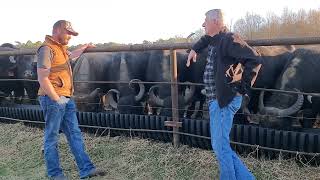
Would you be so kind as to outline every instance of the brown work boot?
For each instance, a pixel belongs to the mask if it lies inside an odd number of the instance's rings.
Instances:
[[[99,169],[95,169],[91,170],[87,176],[83,177],[81,177],[81,179],[90,178],[90,177],[99,176],[105,176],[106,174],[107,173],[103,170]]]

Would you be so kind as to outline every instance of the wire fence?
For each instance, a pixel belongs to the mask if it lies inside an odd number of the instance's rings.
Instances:
[[[102,48],[94,48],[86,50],[86,52],[108,52],[131,51],[136,51],[159,50],[170,50],[172,51],[176,49],[186,49],[190,48],[192,44],[188,43],[178,43],[174,44],[140,45],[121,46]],[[282,45],[315,44],[320,44],[320,37],[310,37],[308,38],[294,38],[272,39],[248,40],[247,43],[253,46],[265,46]],[[258,91],[267,91],[281,93],[296,94],[300,94],[308,96],[320,97],[320,94],[317,92],[301,92],[284,90],[278,89],[256,88],[252,88],[253,90]],[[203,86],[203,83],[176,82],[142,82],[145,84],[161,84],[176,85],[199,86]],[[75,81],[74,84],[81,83],[104,84],[110,83],[115,84],[125,84],[130,83],[125,81]],[[29,50],[27,51],[19,50],[17,51],[12,51],[0,52],[0,55],[18,55],[35,54],[35,50]],[[24,81],[35,82],[38,80],[16,79],[0,79],[0,81]],[[174,108],[160,107],[163,109],[175,111],[183,111],[186,109],[180,107]],[[86,104],[90,105],[97,104],[97,105],[101,103],[91,102],[79,102],[79,104]],[[117,107],[144,107],[142,106],[134,106],[127,104],[129,105],[120,105]],[[177,101],[177,97],[172,96],[171,99],[173,103]],[[181,132],[170,132],[174,134],[178,134]],[[209,111],[201,110],[199,110],[206,113]],[[36,99],[28,99],[32,101],[36,101]],[[176,87],[172,86],[172,90]],[[243,115],[253,116],[251,115],[245,114]],[[265,116],[271,116],[269,115],[262,115]]]
[[[266,117],[279,118],[293,118],[297,119],[298,118],[302,118],[306,120],[318,120],[318,118],[303,117],[302,115],[301,117],[295,116],[281,116],[270,114],[258,114],[260,113],[255,114],[251,114],[240,112],[235,113],[238,115],[242,115],[250,117],[262,118]],[[194,113],[196,112],[209,113],[209,111],[204,109],[189,109],[185,107],[183,108],[175,108],[159,106],[152,106],[152,108],[166,110],[173,110],[171,109],[178,110],[180,113],[181,111],[186,112],[190,112]],[[120,104],[122,105],[117,105],[118,109],[119,107],[128,108],[139,108],[144,109],[145,107],[145,105],[138,105]],[[76,104],[84,104],[89,106],[94,105],[102,105],[102,102],[98,102],[80,101],[76,101]],[[38,102],[38,99],[33,99],[26,97],[22,98],[14,97],[8,97],[11,99],[16,99],[28,101]],[[0,94],[0,99],[3,98],[9,98],[6,96],[1,96]],[[109,112],[110,110],[106,111],[101,111],[104,112]],[[10,107],[15,107],[14,105],[13,106],[7,106]],[[19,105],[20,104],[15,104],[15,105]],[[27,104],[22,104],[25,105],[29,105]],[[116,110],[112,110],[110,111],[114,111]],[[206,107],[205,105],[204,108]]]
[[[198,135],[187,133],[181,132],[177,132],[166,130],[162,130],[142,129],[131,129],[133,128],[127,129],[123,128],[105,127],[98,126],[84,125],[79,125],[80,127],[85,128],[90,128],[100,130],[105,130],[98,136],[102,136],[106,131],[114,130],[115,131],[124,131],[129,132],[131,137],[133,136],[132,133],[135,132],[149,132],[164,133],[177,134],[192,137],[210,140],[212,139],[209,137]],[[300,155],[312,156],[313,158],[318,157],[320,153],[313,153],[294,151],[281,149],[266,147],[258,145],[254,145],[240,142],[230,141],[230,144],[253,148],[256,150],[254,151],[262,150],[275,151],[273,152],[286,153]],[[38,124],[45,124],[45,122],[36,121],[24,120],[12,118],[4,117],[0,117],[0,119],[13,121],[25,123]],[[111,132],[107,133],[110,134],[110,133]]]
[[[205,84],[204,83],[200,83],[182,82],[176,82],[178,83],[159,81],[141,81],[137,82],[123,81],[74,81],[75,84],[79,83],[98,84],[130,84],[128,83],[135,84],[165,84],[170,85],[174,84],[188,86],[205,86]],[[293,91],[278,89],[262,88],[252,87],[251,89],[255,91],[265,91],[281,93],[294,94],[299,94],[303,95],[310,96],[320,97],[320,93],[318,92],[303,92]],[[19,81],[34,82],[38,82],[38,80],[22,79],[0,79],[0,83],[2,80],[3,82],[14,81]]]
[[[289,91],[276,89],[260,88],[252,88],[253,90],[258,91],[265,91],[281,93],[296,94],[315,96],[319,97],[320,95],[319,93],[309,93],[293,91]],[[204,109],[186,109],[186,107],[180,107],[176,108],[170,107],[165,107],[154,105],[151,107],[156,109],[160,108],[163,110],[178,110],[180,113],[181,111],[196,112],[209,113],[209,111]],[[268,114],[251,114],[239,112],[236,113],[239,115],[251,116],[258,117],[267,117],[282,118],[280,117],[299,118],[296,116],[280,116]],[[38,99],[33,99],[26,96],[22,97],[16,97],[11,94],[12,95],[8,96],[0,95],[0,98],[5,98],[14,100],[34,102],[38,102]],[[127,84],[131,81],[92,81],[75,81],[75,83],[99,83],[103,84],[118,83]],[[141,108],[141,109],[145,108],[145,105],[122,104],[117,106],[118,108],[122,107],[123,108]],[[80,104],[87,105],[102,105],[102,102],[80,101],[76,101],[77,104],[82,105]],[[155,84],[173,84],[170,82],[142,82],[144,81],[138,83]],[[177,84],[184,85],[203,85],[205,84],[194,83],[182,82],[184,83],[179,83]],[[5,81],[10,80],[23,81],[26,79],[1,79],[0,81]],[[299,117],[308,120],[317,120],[317,118],[301,117]],[[37,80],[25,80],[28,81],[37,82]],[[132,83],[136,83],[138,82],[134,82]]]

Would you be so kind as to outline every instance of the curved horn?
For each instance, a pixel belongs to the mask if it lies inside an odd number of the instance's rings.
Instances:
[[[133,88],[134,90],[133,83],[138,82],[139,87],[139,91],[138,95],[135,96],[135,101],[140,101],[142,99],[145,92],[145,87],[141,80],[137,79],[133,79],[129,82],[129,86],[132,90]]]
[[[250,114],[250,112],[248,108],[249,102],[250,104],[250,99],[248,95],[244,95],[242,99],[241,106],[241,110],[242,108],[243,112]]]
[[[290,51],[288,52],[292,52],[296,50],[295,46],[293,45],[286,45],[285,47]]]
[[[189,39],[196,33],[193,32],[189,34],[186,39],[187,39],[188,43],[189,41]]]
[[[118,103],[117,103],[119,99],[120,92],[118,90],[114,89],[110,89],[107,94],[107,98],[109,99],[109,103],[112,108],[117,109],[117,107]],[[114,99],[114,93],[116,94],[117,100],[116,102]]]
[[[99,93],[101,93],[101,89],[99,88],[97,88],[90,93],[91,94],[85,95],[76,96],[73,98],[77,101],[82,102],[88,102],[98,96],[99,96]]]
[[[96,88],[96,89],[92,91],[89,95],[89,97],[94,97],[99,95],[100,92],[101,94],[101,89],[100,88]]]
[[[196,86],[192,85],[191,84],[190,89],[188,92],[186,87],[184,99],[186,104],[188,104],[191,100],[195,92],[195,87]],[[189,83],[191,82],[187,82],[185,83]]]
[[[188,43],[190,43],[190,38],[196,33],[191,32],[193,33],[191,33],[187,36],[186,41]],[[186,52],[188,53],[192,50],[190,49],[186,50]]]
[[[301,108],[303,104],[304,98],[302,94],[298,94],[297,100],[293,105],[286,109],[281,109],[273,107],[265,107],[263,103],[263,100],[264,92],[261,92],[260,97],[259,107],[261,107],[261,110],[269,114],[273,114],[282,117],[288,116],[295,113],[296,112]],[[295,89],[295,91],[300,92],[298,89]]]
[[[265,91],[261,91],[259,97],[259,106],[258,104],[259,111],[261,114],[265,114],[265,109],[264,104],[263,100],[264,102],[264,95]]]
[[[307,98],[307,99],[312,105],[312,96],[310,95],[308,95]]]
[[[156,96],[155,97],[154,90],[155,88],[159,88],[159,86],[157,85],[152,86],[149,90],[149,94],[150,102],[155,105],[160,106],[164,106],[164,100],[163,100],[160,98]]]
[[[248,95],[244,95],[241,103],[241,108],[242,112],[245,116],[245,117],[248,122],[252,122],[252,120],[251,115],[252,115],[248,107],[250,102],[250,97]]]
[[[300,110],[303,104],[304,100],[304,98],[302,94],[298,94],[297,101],[290,107],[281,111],[280,114],[280,116],[287,116],[295,113]],[[294,89],[295,91],[300,92],[298,89]]]
[[[204,88],[202,89],[201,90],[201,94],[205,96],[206,96],[206,89]]]

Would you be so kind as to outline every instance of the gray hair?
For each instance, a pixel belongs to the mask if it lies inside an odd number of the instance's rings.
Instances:
[[[205,13],[206,17],[207,17],[211,20],[218,20],[222,22],[224,22],[223,13],[221,9],[212,9],[210,10]]]

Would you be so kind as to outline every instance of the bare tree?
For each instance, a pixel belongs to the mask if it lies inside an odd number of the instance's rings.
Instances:
[[[245,17],[246,18],[242,18],[237,21],[236,22],[234,26],[234,31],[240,34],[248,39],[258,38],[258,34],[262,25],[265,23],[265,19],[259,15],[258,14],[248,13],[247,13]]]
[[[238,33],[247,39],[268,38],[291,37],[320,36],[320,10],[309,10],[308,12],[302,9],[297,12],[296,13],[287,8],[284,8],[282,14],[279,16],[273,13],[268,13],[265,19],[259,15],[247,13],[245,17],[240,19],[236,21],[233,28],[236,33]]]

